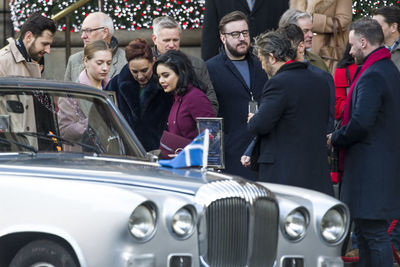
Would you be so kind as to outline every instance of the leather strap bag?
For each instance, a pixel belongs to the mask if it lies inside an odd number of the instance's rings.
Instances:
[[[175,134],[168,131],[164,130],[160,142],[160,148],[161,152],[160,157],[163,159],[170,159],[177,155],[185,146],[189,144],[192,140]]]

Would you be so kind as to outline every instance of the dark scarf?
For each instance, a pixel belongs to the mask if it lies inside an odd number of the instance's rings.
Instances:
[[[17,39],[16,42],[16,46],[17,48],[20,52],[27,62],[31,62],[31,60],[28,55],[27,52],[26,48],[22,40],[21,39]]]
[[[355,75],[353,79],[352,84],[346,98],[345,103],[342,123],[342,127],[348,124],[350,120],[350,111],[351,107],[352,95],[354,88],[358,80],[367,69],[375,63],[383,59],[390,59],[391,55],[389,51],[385,47],[381,47],[372,52],[367,58],[363,64],[361,68]],[[339,169],[344,171],[345,148],[341,148],[339,154]]]

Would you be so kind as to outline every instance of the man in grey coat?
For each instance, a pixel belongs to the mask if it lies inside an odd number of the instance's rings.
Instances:
[[[81,32],[81,38],[85,46],[89,43],[96,40],[105,40],[110,46],[113,53],[113,58],[111,67],[108,76],[111,78],[118,74],[124,65],[127,63],[124,50],[118,47],[118,40],[113,36],[114,32],[114,27],[112,19],[109,16],[102,12],[95,12],[88,15],[82,23]],[[83,51],[81,51],[70,56],[65,73],[64,80],[69,81],[76,81],[84,68]]]
[[[179,50],[180,46],[180,35],[182,30],[180,24],[171,17],[167,16],[162,16],[154,19],[153,24],[153,30],[152,39],[154,43],[155,47],[155,53],[156,57],[164,53],[169,50]],[[212,105],[215,114],[218,114],[218,103],[214,88],[212,83],[206,66],[203,60],[193,56],[187,55],[192,64],[192,65],[199,80],[201,80],[205,85],[207,89],[206,94]]]

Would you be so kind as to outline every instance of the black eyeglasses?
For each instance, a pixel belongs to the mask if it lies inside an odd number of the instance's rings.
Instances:
[[[104,27],[100,27],[92,29],[88,28],[86,29],[81,29],[80,32],[82,34],[84,33],[88,35],[92,33],[92,32],[98,30],[106,28]]]
[[[236,39],[240,37],[241,34],[244,37],[248,37],[249,35],[249,30],[244,30],[242,31],[235,31],[228,33],[224,33],[222,34],[228,35],[232,36],[231,37]]]

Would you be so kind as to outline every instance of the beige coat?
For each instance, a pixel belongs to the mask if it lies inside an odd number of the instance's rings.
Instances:
[[[310,13],[313,17],[313,30],[314,34],[312,51],[322,57],[332,73],[333,73],[335,67],[338,60],[342,58],[348,39],[348,29],[352,20],[352,0],[290,0],[290,8],[296,9]],[[333,32],[334,32],[334,21],[336,19],[340,22],[342,33],[337,30],[337,37],[339,48],[337,48]],[[335,22],[335,26],[339,25]]]
[[[0,103],[0,114],[10,114],[10,132],[36,132],[36,125],[34,109],[34,104],[32,96],[26,95],[19,98],[10,96],[5,100]],[[16,46],[15,41],[12,37],[8,39],[9,44],[0,50],[0,77],[11,76],[22,76],[40,78],[41,74],[40,69],[38,64],[31,62],[27,62]],[[24,107],[24,113],[17,113],[9,112],[7,108],[7,101],[20,101]],[[29,144],[37,148],[37,140],[34,138],[28,137]]]
[[[40,69],[38,64],[31,62],[27,62],[23,56],[19,51],[17,47],[13,38],[9,38],[6,40],[10,43],[0,50],[0,77],[9,76],[22,76],[40,78],[41,74]]]

